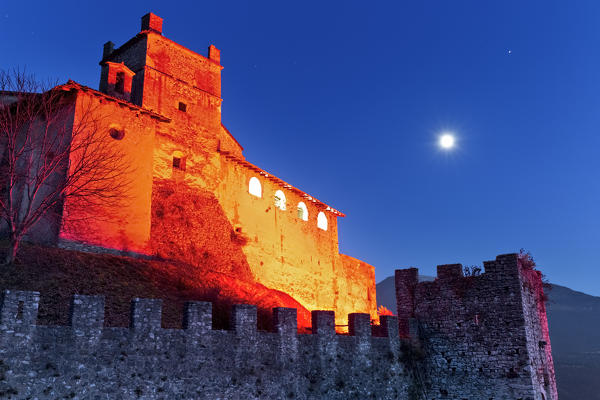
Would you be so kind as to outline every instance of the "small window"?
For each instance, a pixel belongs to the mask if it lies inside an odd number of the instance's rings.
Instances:
[[[124,137],[124,131],[123,129],[111,128],[109,131],[110,136],[114,139],[117,140],[122,140]]]
[[[173,158],[172,165],[174,169],[179,169],[177,170],[185,171],[186,165],[186,160],[182,152],[176,150],[173,154]]]
[[[182,166],[182,159],[178,157],[173,157],[173,167],[177,169],[183,169]]]
[[[297,207],[298,217],[300,219],[304,221],[307,221],[308,219],[308,211],[306,206],[305,203],[301,202],[299,202]]]
[[[124,84],[125,76],[124,72],[118,72],[116,75],[115,88],[115,92],[122,94],[124,93]]]
[[[254,177],[252,177],[249,182],[249,193],[257,197],[262,197],[262,189],[261,184],[258,178]]]
[[[277,190],[275,193],[274,198],[274,203],[276,207],[282,210],[286,210],[286,199],[284,194],[281,190]]]
[[[178,107],[179,111],[186,112],[187,110],[187,104],[182,102],[179,102]]]
[[[24,302],[25,301],[19,301],[18,303],[16,317],[17,320],[23,320]]]
[[[323,230],[327,231],[328,227],[328,223],[327,218],[324,212],[319,212],[317,219],[317,227]]]

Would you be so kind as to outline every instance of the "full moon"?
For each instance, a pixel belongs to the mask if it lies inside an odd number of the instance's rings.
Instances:
[[[447,133],[440,135],[439,141],[439,145],[442,149],[447,150],[452,149],[455,145],[455,139],[453,135],[448,133]]]

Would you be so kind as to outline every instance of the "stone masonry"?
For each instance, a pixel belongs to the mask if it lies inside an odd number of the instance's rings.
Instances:
[[[12,399],[56,399],[60,398],[103,399],[415,399],[523,400],[557,399],[550,346],[545,325],[545,310],[538,305],[542,298],[535,295],[540,273],[520,270],[515,253],[485,263],[485,274],[463,278],[461,265],[438,266],[438,278],[432,283],[416,283],[417,269],[397,270],[398,317],[381,317],[381,325],[371,326],[369,314],[348,315],[349,335],[336,335],[334,311],[312,311],[312,335],[298,334],[295,308],[273,308],[274,332],[257,331],[256,307],[248,305],[235,305],[232,310],[230,331],[212,330],[212,305],[205,302],[191,302],[185,306],[183,329],[161,329],[161,300],[136,298],[132,303],[130,328],[104,327],[104,299],[100,296],[73,296],[69,326],[36,326],[39,293],[8,290],[3,294],[0,312],[0,397]]]
[[[65,118],[67,127],[85,125],[86,117],[97,121],[94,129],[99,140],[119,154],[124,168],[116,166],[119,183],[126,183],[126,192],[115,201],[103,201],[93,207],[81,207],[79,199],[66,198],[52,224],[44,220],[35,226],[28,240],[70,248],[165,259],[222,272],[241,280],[255,282],[289,294],[306,309],[326,309],[336,311],[338,325],[345,325],[344,316],[353,312],[368,313],[377,320],[374,267],[361,260],[340,253],[337,221],[345,214],[247,160],[242,147],[222,121],[222,60],[220,50],[211,44],[204,55],[180,45],[163,34],[163,19],[149,12],[142,17],[139,31],[119,47],[108,41],[101,50],[99,91],[72,81],[51,89],[64,94],[60,99],[70,106]],[[77,152],[70,152],[71,165],[78,165]],[[324,174],[313,179],[326,180],[331,178]]]
[[[51,399],[68,398],[91,399],[389,399],[404,398],[410,383],[409,375],[400,361],[397,321],[394,317],[382,318],[384,337],[372,337],[369,314],[351,314],[349,318],[351,335],[336,335],[333,311],[313,311],[312,316],[313,335],[297,335],[296,309],[278,308],[273,309],[274,332],[257,332],[256,307],[248,305],[233,306],[230,331],[212,330],[212,306],[208,302],[189,302],[184,309],[184,330],[161,329],[161,300],[137,299],[132,302],[130,328],[103,327],[104,315],[104,297],[75,295],[72,302],[70,326],[35,326],[39,294],[34,292],[6,291],[3,297],[0,328],[0,398],[19,399]]]
[[[520,268],[517,254],[500,255],[493,261],[484,262],[485,274],[463,277],[463,267],[459,264],[438,266],[437,280],[417,283],[418,270],[414,268],[396,271],[396,284],[400,332],[420,338],[415,345],[416,353],[413,359],[419,380],[418,384],[428,399],[490,399],[539,400],[558,399],[543,297],[541,274],[537,271],[528,271]]]

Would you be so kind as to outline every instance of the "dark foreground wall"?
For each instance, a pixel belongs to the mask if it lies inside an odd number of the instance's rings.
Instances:
[[[485,272],[479,275],[463,276],[463,267],[459,264],[438,266],[437,278],[431,282],[418,282],[418,272],[416,268],[397,270],[395,275],[400,327],[401,333],[412,329],[419,340],[416,370],[422,371],[417,382],[427,399],[473,399],[554,400],[558,399],[545,307],[545,301],[540,272],[521,265],[516,254],[499,255],[494,261],[484,262]],[[414,320],[419,321],[416,327],[411,326]]]
[[[333,312],[322,311],[313,312],[313,335],[297,335],[296,309],[274,308],[275,333],[256,332],[256,310],[255,306],[239,305],[232,309],[232,331],[212,331],[211,303],[188,303],[185,312],[185,330],[160,329],[161,300],[138,299],[132,303],[131,328],[103,328],[103,297],[75,296],[72,305],[71,326],[35,326],[39,296],[36,292],[6,291],[2,303],[0,330],[0,398],[24,399],[29,398],[52,399],[64,398],[117,399],[386,399],[407,398],[410,380],[402,363],[396,318],[383,318],[382,333],[386,337],[372,337],[369,314],[352,314],[349,319],[352,336],[335,335]]]
[[[199,302],[187,303],[184,313],[184,329],[161,329],[161,300],[135,299],[132,304],[130,328],[104,328],[104,301],[102,297],[76,295],[72,302],[70,326],[36,326],[39,293],[7,290],[3,295],[0,311],[0,398],[23,399],[51,399],[68,398],[91,399],[295,399],[508,400],[557,400],[556,387],[539,271],[521,269],[515,253],[484,263],[486,272],[478,276],[463,277],[460,264],[440,266],[435,282],[417,283],[417,269],[398,270],[395,275],[399,317],[381,317],[381,327],[371,327],[369,314],[350,314],[348,320],[350,335],[336,335],[333,311],[312,311],[312,335],[297,334],[296,309],[278,308],[273,309],[274,332],[257,332],[256,307],[239,304],[232,309],[230,331],[212,330],[212,304]]]

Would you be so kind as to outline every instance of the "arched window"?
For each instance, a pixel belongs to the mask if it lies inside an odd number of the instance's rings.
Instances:
[[[324,212],[320,211],[317,218],[317,227],[321,229],[326,231],[328,228],[328,223],[327,218]]]
[[[282,210],[286,210],[286,199],[284,194],[281,190],[277,190],[275,193],[274,198],[274,203],[276,207]]]
[[[122,140],[124,137],[124,131],[125,130],[114,127],[113,127],[109,129],[109,134],[113,139],[118,140]]]
[[[301,202],[299,202],[297,207],[298,217],[299,218],[302,220],[307,221],[308,219],[308,211],[306,206],[305,203]]]
[[[123,139],[125,134],[124,130],[121,125],[115,124],[110,124],[108,134],[109,132],[110,137],[111,137],[116,140],[121,140]]]
[[[255,177],[251,177],[249,183],[249,193],[257,197],[262,197],[262,189],[260,181]]]

